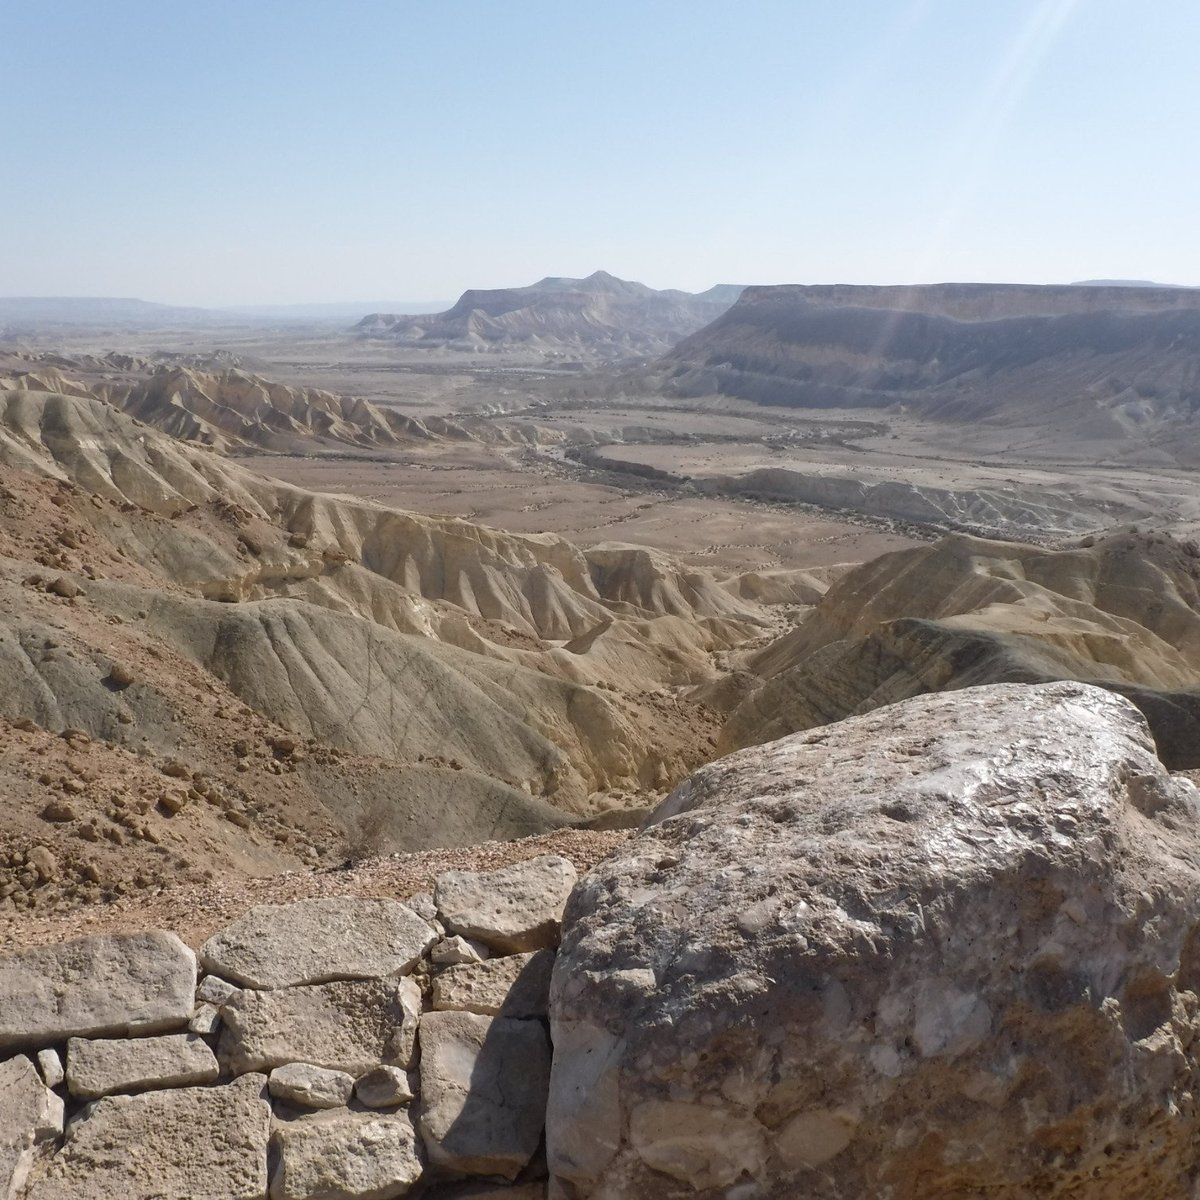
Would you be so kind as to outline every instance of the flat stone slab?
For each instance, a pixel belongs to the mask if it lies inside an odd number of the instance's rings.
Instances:
[[[421,1003],[420,991],[413,979],[346,981],[268,991],[242,990],[223,1006],[219,1057],[225,1070],[232,1074],[271,1069],[291,1063],[306,1063],[359,1076],[382,1062],[407,1068],[411,1063]]]
[[[272,1097],[300,1107],[314,1109],[330,1109],[344,1107],[349,1101],[354,1090],[355,1080],[350,1074],[302,1063],[289,1063],[274,1069],[269,1076],[268,1088]]]
[[[449,931],[477,940],[507,955],[558,946],[564,905],[578,877],[570,861],[558,855],[547,855],[491,872],[446,871],[436,879],[435,898],[441,920]]]
[[[63,1130],[64,1108],[62,1100],[44,1085],[31,1060],[23,1055],[0,1063],[0,1198],[7,1200],[18,1195],[34,1162],[35,1146],[39,1143],[59,1136]]]
[[[353,897],[304,899],[290,904],[255,906],[206,942],[199,953],[206,970],[247,987],[269,989],[350,979],[380,978],[407,973],[439,937],[431,925],[405,905],[395,900]]]
[[[555,955],[550,949],[531,953],[495,958],[479,963],[451,966],[434,977],[432,988],[432,1008],[441,1011],[461,1011],[518,1018],[539,1018],[547,1016],[550,981]]]
[[[487,1017],[465,1012],[430,1012],[421,1017],[419,1037],[421,1050],[421,1101],[420,1130],[430,1161],[452,1172],[514,1179],[533,1157],[542,1136],[548,1092],[551,1055],[550,1042],[541,1022]]]
[[[279,1160],[271,1181],[270,1200],[388,1200],[406,1195],[420,1178],[423,1170],[416,1132],[406,1113],[346,1113],[310,1116],[278,1126],[273,1140]]]
[[[197,971],[195,954],[173,933],[154,931],[144,933],[103,935],[19,951],[0,958],[0,1048],[47,1045],[73,1036],[124,1035],[165,1032],[185,1026],[193,1013]]]
[[[267,1155],[271,1115],[264,1093],[266,1078],[255,1073],[218,1087],[194,1087],[102,1098],[71,1124],[66,1143],[46,1166],[38,1169],[22,1200],[254,1200],[263,1200],[267,1187]]]
[[[150,1090],[202,1084],[214,1081],[219,1073],[216,1055],[201,1038],[191,1033],[181,1033],[147,1038],[94,1040],[74,1037],[68,1041],[66,1075],[68,1089],[73,1096],[84,1099],[95,1099],[112,1093]]]

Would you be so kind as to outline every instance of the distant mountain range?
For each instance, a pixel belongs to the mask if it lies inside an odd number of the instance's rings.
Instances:
[[[433,302],[376,301],[239,306],[212,308],[167,305],[130,298],[98,297],[0,297],[0,332],[26,333],[46,332],[65,327],[154,329],[219,326],[223,325],[330,324],[342,325],[366,312],[386,305],[399,312],[418,312],[427,310]]]
[[[528,287],[465,291],[456,304],[444,312],[413,316],[374,312],[354,327],[363,337],[380,337],[417,347],[470,351],[517,350],[540,352],[548,356],[623,359],[660,355],[684,337],[716,319],[734,303],[743,289],[737,285],[718,285],[698,295],[673,289],[658,290],[599,271],[583,279],[548,277]]]
[[[1044,285],[946,284],[906,287],[832,285],[748,287],[737,304],[708,327],[683,341],[663,359],[667,390],[686,395],[724,393],[762,403],[802,408],[884,408],[896,405],[938,419],[1045,431],[1048,437],[1103,443],[1139,442],[1170,460],[1200,463],[1200,289],[1109,285]]]

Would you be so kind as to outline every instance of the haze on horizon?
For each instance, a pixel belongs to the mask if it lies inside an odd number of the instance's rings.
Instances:
[[[466,288],[526,284],[543,275],[587,275],[598,268],[654,286],[702,290],[718,282],[921,282],[950,279],[1043,283],[1106,277],[1200,283],[1200,242],[1193,229],[1200,170],[1186,137],[1200,112],[1193,81],[1200,8],[1187,0],[997,0],[985,6],[946,0],[867,0],[841,7],[801,0],[755,0],[735,7],[711,0],[565,5],[547,0],[447,7],[311,0],[201,0],[191,5],[63,0],[54,5],[7,5],[0,13],[0,37],[9,49],[3,145],[11,176],[0,198],[0,296],[131,296],[168,303],[213,306],[357,301],[375,297],[451,299]]]

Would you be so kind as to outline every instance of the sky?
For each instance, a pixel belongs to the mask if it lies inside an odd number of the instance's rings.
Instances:
[[[602,269],[655,286],[701,290],[715,283],[1000,281],[1057,282],[1103,277],[1200,284],[1199,2],[1187,0],[467,0],[446,5],[393,0],[0,0],[4,77],[0,98],[0,295],[122,296],[204,306],[374,300],[453,300],[464,288],[508,286]]]

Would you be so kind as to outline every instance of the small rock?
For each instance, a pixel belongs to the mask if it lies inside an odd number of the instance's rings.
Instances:
[[[319,1067],[304,1063],[289,1063],[271,1070],[268,1082],[268,1088],[272,1096],[300,1107],[315,1109],[343,1108],[349,1101],[355,1086],[354,1078],[346,1072]]]
[[[420,1180],[423,1168],[416,1132],[406,1113],[345,1113],[316,1114],[277,1126],[273,1142],[279,1158],[270,1184],[270,1200],[381,1200],[404,1195]]]
[[[170,814],[175,815],[182,811],[188,804],[189,800],[187,793],[176,791],[169,791],[162,794],[159,799],[160,806]]]
[[[68,1041],[66,1078],[68,1088],[73,1096],[91,1100],[115,1092],[139,1091],[208,1083],[216,1079],[219,1072],[216,1057],[204,1041],[188,1032],[150,1038],[94,1040],[74,1037]]]
[[[200,1036],[212,1036],[220,1026],[220,1010],[216,1005],[205,1003],[198,1006],[189,1023],[188,1028],[190,1032]]]
[[[208,974],[200,982],[196,991],[196,998],[198,1002],[211,1004],[219,1008],[241,989],[237,986],[216,975]]]
[[[54,1088],[60,1085],[64,1081],[65,1075],[63,1064],[60,1056],[54,1048],[47,1048],[39,1051],[37,1055],[38,1066],[47,1087]]]
[[[191,778],[191,772],[187,765],[176,759],[166,759],[158,766],[161,773],[170,777],[188,780]]]
[[[133,684],[135,677],[131,669],[123,663],[113,663],[108,674],[108,682],[116,688],[123,689]]]
[[[64,1108],[62,1100],[43,1084],[30,1060],[22,1055],[0,1063],[0,1197],[10,1200],[19,1194],[33,1164],[36,1144],[58,1137],[62,1133]]]
[[[30,850],[27,857],[28,863],[36,872],[41,881],[48,882],[56,878],[59,872],[59,868],[57,860],[53,854],[47,847],[39,845]]]
[[[487,946],[480,942],[457,935],[452,935],[437,943],[432,949],[429,956],[432,963],[441,966],[479,963],[491,956]]]
[[[563,909],[578,876],[572,863],[558,855],[546,855],[493,872],[448,871],[437,878],[435,893],[440,918],[448,930],[482,941],[493,949],[509,954],[557,946]]]
[[[496,958],[481,963],[452,966],[435,977],[432,986],[432,1008],[441,1011],[461,1011],[518,1018],[541,1018],[547,1015],[551,973],[555,956],[553,951],[544,950],[533,953]]]
[[[423,919],[431,923],[437,919],[437,907],[432,895],[428,892],[421,892],[410,897],[403,902]]]
[[[72,599],[81,594],[81,589],[72,580],[65,576],[57,576],[46,585],[46,592],[67,599]]]
[[[359,1077],[355,1084],[355,1096],[361,1104],[372,1109],[389,1108],[409,1103],[414,1097],[408,1078],[407,1072],[395,1066],[381,1065]]]
[[[305,1062],[358,1076],[383,1062],[406,1068],[412,1061],[421,1002],[420,989],[410,977],[397,980],[342,981],[326,984],[283,988],[271,991],[242,989],[221,1009],[223,1026],[219,1050],[222,1065],[232,1074],[272,1068],[294,1062]]]
[[[44,820],[54,823],[66,823],[77,819],[79,814],[75,807],[68,800],[53,800],[43,808],[40,815]]]

